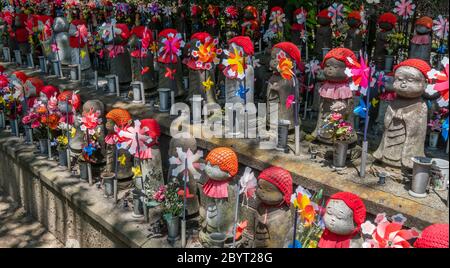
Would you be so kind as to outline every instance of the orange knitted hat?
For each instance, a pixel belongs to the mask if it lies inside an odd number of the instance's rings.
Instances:
[[[425,16],[423,17],[422,17],[417,20],[415,24],[417,25],[421,25],[427,27],[428,29],[432,29],[433,25],[433,19],[429,17]]]
[[[219,166],[219,167],[222,171],[227,172],[229,173],[231,177],[233,177],[237,174],[238,170],[238,159],[236,154],[232,149],[225,147],[221,147],[213,149],[207,156],[206,159],[207,163],[208,162],[212,165]]]
[[[60,101],[63,102],[68,101],[73,107],[76,111],[81,105],[81,99],[79,95],[74,93],[73,91],[67,90],[69,91],[64,91],[59,94],[57,98],[59,102]]]
[[[428,80],[428,76],[427,74],[431,69],[430,65],[426,62],[420,59],[409,59],[402,62],[394,67],[394,72],[399,68],[405,66],[413,67],[414,68],[418,70],[422,73],[426,80]]]
[[[114,123],[120,127],[122,127],[129,123],[132,119],[131,116],[127,110],[117,108],[112,110],[106,114],[106,118],[114,121]]]
[[[383,23],[389,23],[393,25],[395,25],[397,22],[397,16],[395,14],[388,12],[381,15],[378,20],[378,24]]]

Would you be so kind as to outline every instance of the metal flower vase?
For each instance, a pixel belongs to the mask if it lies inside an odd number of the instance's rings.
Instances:
[[[337,141],[334,143],[333,162],[333,166],[336,168],[344,168],[346,167],[347,153],[348,147],[348,143],[346,142],[341,141]]]
[[[411,196],[419,198],[425,198],[427,195],[427,189],[430,181],[430,177],[429,175],[432,163],[432,159],[424,157],[414,157],[411,159],[413,162],[413,174],[411,186],[411,190],[408,192]]]

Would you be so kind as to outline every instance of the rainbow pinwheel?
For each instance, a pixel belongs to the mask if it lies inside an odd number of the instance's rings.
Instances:
[[[328,8],[329,14],[329,15],[331,18],[334,25],[342,21],[343,17],[343,13],[344,5],[342,4],[334,3]]]
[[[112,22],[110,23],[103,23],[99,28],[99,32],[101,33],[101,37],[105,42],[109,43],[113,42],[114,37],[120,35],[122,32],[123,31],[119,28],[115,27],[116,23],[114,19],[110,21]]]
[[[412,16],[416,7],[412,0],[400,0],[395,2],[395,7],[393,11],[405,20]]]
[[[159,57],[163,60],[168,59],[170,63],[176,63],[177,61],[177,57],[181,55],[182,51],[180,49],[184,47],[185,43],[183,40],[182,36],[179,32],[175,34],[171,33],[166,37],[162,38],[161,41],[162,45],[158,52]]]
[[[292,80],[292,79],[295,75],[294,71],[293,71],[295,67],[293,61],[289,59],[284,51],[280,51],[277,55],[278,62],[277,69],[277,70],[283,78],[284,79],[288,80]]]
[[[98,117],[100,116],[100,111],[94,111],[92,107],[89,112],[84,114],[82,118],[81,119],[81,123],[82,123],[80,127],[81,131],[85,132],[87,131],[90,135],[94,135],[97,127],[98,126],[102,123],[102,119]]]
[[[356,62],[349,57],[347,59],[352,65],[354,67],[350,68],[346,68],[345,72],[347,76],[352,78],[352,82],[350,83],[350,87],[353,91],[357,91],[360,90],[361,94],[366,95],[367,91],[369,87],[369,80],[371,69],[367,62],[361,54],[360,59],[360,63]]]
[[[243,51],[237,47],[236,46],[235,44],[232,44],[233,52],[229,51],[230,50],[225,50],[224,53],[228,58],[227,58],[223,60],[223,64],[225,68],[223,72],[226,77],[233,79],[244,79],[245,77],[245,72],[246,66],[244,66],[244,60]]]
[[[203,167],[199,164],[197,165],[198,161],[203,157],[203,151],[197,150],[195,154],[189,149],[185,152],[180,147],[176,147],[177,157],[173,156],[168,160],[171,165],[176,165],[177,167],[172,170],[171,176],[176,177],[184,172],[188,170],[195,180],[199,180],[201,177],[201,173],[197,169],[197,168],[201,169]],[[189,176],[187,176],[185,181],[189,181]],[[185,165],[187,161],[187,166]]]
[[[448,20],[449,19],[445,18],[441,15],[439,15],[437,19],[433,20],[433,30],[437,38],[438,37],[440,39],[444,39],[448,38],[449,25]]]
[[[298,186],[295,192],[291,197],[291,204],[297,209],[300,216],[300,220],[302,221],[304,226],[307,227],[311,225],[314,221],[316,217],[319,206],[310,200],[312,195],[309,192],[309,191],[300,186]]]
[[[285,14],[282,12],[278,10],[273,12],[272,12],[269,18],[270,22],[270,26],[281,27],[279,28],[283,27],[283,26],[286,21]]]
[[[121,137],[127,139],[121,143],[121,148],[127,148],[131,155],[135,155],[138,151],[138,147],[141,152],[147,150],[147,144],[151,144],[152,138],[146,134],[149,130],[148,127],[141,128],[141,123],[138,119],[134,121],[134,126],[130,127],[125,130],[121,130],[118,134],[120,138]]]
[[[375,220],[376,226],[369,221],[367,221],[361,225],[362,234],[370,236],[370,239],[366,239],[363,244],[363,248],[411,248],[411,244],[407,241],[419,237],[419,232],[414,229],[402,229],[403,225],[406,220],[405,217],[400,214],[396,215],[392,217],[392,222],[388,220],[385,213],[381,213],[383,214],[378,214]]]
[[[433,68],[428,74],[428,78],[434,81],[434,84],[429,84],[427,87],[426,92],[431,95],[437,92],[439,93],[440,97],[437,101],[440,107],[447,107],[449,98],[449,58],[445,56],[441,62],[444,67],[443,71],[439,71]]]
[[[205,70],[210,70],[214,66],[211,64],[217,64],[221,61],[218,56],[222,54],[222,49],[216,47],[219,43],[218,39],[214,38],[207,37],[204,43],[197,41],[196,44],[196,48],[191,53],[192,57],[196,59],[195,63],[197,68]]]
[[[85,42],[87,42],[89,34],[88,29],[85,24],[80,24],[82,25],[77,25],[77,30],[75,34],[75,37],[79,38]]]

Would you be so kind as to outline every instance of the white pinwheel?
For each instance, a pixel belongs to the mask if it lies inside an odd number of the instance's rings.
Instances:
[[[145,134],[149,131],[148,127],[141,128],[141,122],[135,119],[133,127],[129,127],[125,130],[122,130],[118,133],[119,137],[127,139],[121,143],[121,148],[127,148],[130,154],[134,155],[138,152],[138,148],[141,152],[148,149],[147,144],[151,144],[152,138]]]
[[[244,173],[239,180],[240,186],[239,194],[244,194],[245,197],[248,205],[248,199],[251,198],[255,198],[255,194],[257,185],[257,180],[251,168],[247,167],[246,168]]]
[[[178,158],[174,156],[169,159],[169,163],[172,165],[177,165],[177,167],[172,170],[171,176],[176,177],[187,170],[191,173],[195,180],[199,180],[201,176],[196,167],[196,163],[203,157],[203,151],[197,150],[195,154],[189,149],[185,152],[179,147],[176,148]],[[189,180],[189,176],[186,177],[186,182],[190,181]],[[200,164],[200,170],[202,167]]]

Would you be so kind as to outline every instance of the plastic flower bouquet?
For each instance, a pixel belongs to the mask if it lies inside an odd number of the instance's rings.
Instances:
[[[348,122],[344,120],[342,114],[338,113],[331,113],[324,121],[325,123],[320,130],[331,135],[334,141],[348,141],[352,138],[353,129],[352,125]]]

